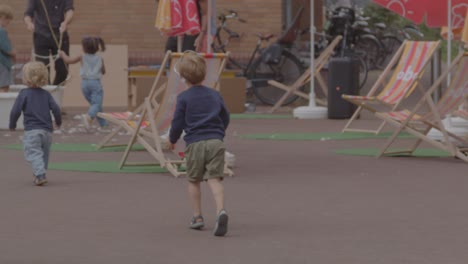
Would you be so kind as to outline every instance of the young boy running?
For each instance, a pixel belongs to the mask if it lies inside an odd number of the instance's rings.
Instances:
[[[24,119],[24,134],[23,139],[25,159],[31,164],[34,178],[34,185],[41,186],[47,183],[46,173],[49,157],[49,152],[52,140],[53,123],[50,112],[52,111],[58,128],[62,122],[60,109],[49,92],[41,88],[48,83],[48,71],[45,65],[41,62],[30,62],[23,66],[23,82],[29,87],[24,89],[20,92],[10,113],[10,121],[9,126],[10,130],[15,131],[18,119],[23,111]]]
[[[222,183],[224,167],[225,146],[223,140],[230,120],[228,111],[219,92],[211,88],[202,85],[206,74],[206,65],[205,60],[194,52],[186,52],[175,66],[176,70],[189,88],[177,96],[177,102],[169,137],[172,149],[184,130],[186,134],[183,139],[186,143],[185,156],[187,160],[188,191],[193,210],[193,216],[189,228],[200,230],[205,226],[201,208],[201,194],[200,183],[206,180],[211,190],[216,204],[217,214],[214,236],[223,236],[227,233],[228,221],[228,216],[224,206],[224,189]]]

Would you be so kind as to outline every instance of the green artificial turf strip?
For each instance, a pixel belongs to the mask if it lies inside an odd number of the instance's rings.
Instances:
[[[122,152],[126,150],[126,146],[121,146],[107,147],[97,150],[95,144],[80,144],[60,143],[53,143],[51,147],[51,151],[64,152]],[[15,150],[22,150],[24,145],[18,144],[12,144],[10,145],[5,145],[1,147],[3,148]],[[145,149],[142,146],[138,145],[134,145],[132,150],[136,151]]]
[[[383,138],[387,138],[392,135],[392,132],[384,132],[376,135],[371,133],[353,132],[340,133],[334,132],[324,132],[320,133],[269,133],[251,134],[241,135],[242,138],[252,139],[269,140],[324,140],[343,140],[362,139]],[[414,137],[407,133],[402,133],[397,137],[402,138],[412,138]]]
[[[242,113],[240,114],[232,114],[230,115],[231,119],[292,119],[293,117],[292,115],[288,115],[270,114],[259,114],[251,113],[253,114],[246,113]]]
[[[416,149],[414,153],[412,155],[408,154],[388,154],[388,156],[404,156],[427,157],[449,157],[451,156],[448,152],[436,149],[427,149],[421,148],[423,149]],[[376,156],[379,150],[380,149],[374,148],[359,148],[355,149],[342,149],[334,151],[338,154],[344,155],[365,156]],[[395,151],[400,151],[404,149],[389,149],[388,152]]]
[[[114,161],[84,161],[82,162],[74,162],[54,163],[50,163],[48,168],[51,170],[74,171],[85,172],[115,173],[162,173],[167,172],[167,170],[156,165],[146,166],[126,166],[121,169],[118,168],[119,163]]]

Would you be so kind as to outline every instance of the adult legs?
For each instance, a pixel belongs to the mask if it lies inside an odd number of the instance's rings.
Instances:
[[[33,34],[34,52],[36,55],[35,60],[43,62],[47,66],[50,72],[50,60],[49,58],[51,52],[53,56],[57,55],[58,51],[57,44],[53,38],[54,37],[48,37],[35,33]],[[55,71],[56,72],[55,77],[53,84],[57,85],[61,83],[66,79],[68,74],[68,70],[67,66],[62,59],[58,58],[54,63]],[[69,39],[68,34],[64,33],[63,36],[61,49],[66,53],[69,54]]]
[[[0,92],[8,92],[9,88],[10,84],[11,86],[12,74],[12,70],[7,68],[6,66],[0,63]]]
[[[60,58],[55,61],[55,69],[56,73],[53,85],[58,85],[63,83],[66,79],[68,75],[68,67],[63,60],[63,59]],[[69,47],[70,47],[68,34],[64,33],[63,36],[61,50],[63,50],[68,56],[69,52]],[[57,48],[55,48],[53,52],[54,55],[58,53]]]
[[[185,34],[183,39],[182,50],[182,51],[191,50],[195,51],[196,49],[194,45],[195,43],[195,41],[198,36],[199,35],[189,35]]]
[[[49,63],[50,63],[49,57],[50,55],[50,51],[53,46],[50,39],[46,37],[36,33],[33,34],[34,56],[35,56],[34,60],[42,62],[46,65],[50,73],[50,67]],[[49,84],[50,82],[50,75],[49,77]]]
[[[173,36],[169,36],[166,42],[165,50],[167,51],[169,50],[173,52],[177,52],[177,37]]]

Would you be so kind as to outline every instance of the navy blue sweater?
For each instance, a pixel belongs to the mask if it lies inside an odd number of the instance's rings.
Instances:
[[[192,87],[178,95],[176,107],[173,118],[169,138],[171,143],[175,144],[184,130],[186,134],[184,138],[187,146],[192,143],[204,140],[213,139],[218,139],[223,140],[227,128],[230,120],[229,113],[219,92],[205,86],[192,86]]]
[[[15,130],[18,119],[23,111],[24,128],[27,132],[29,130],[40,129],[52,132],[53,130],[53,125],[50,111],[52,111],[57,126],[61,126],[62,121],[61,116],[61,112],[59,107],[49,92],[41,88],[27,88],[20,91],[10,114],[10,119],[9,128]]]

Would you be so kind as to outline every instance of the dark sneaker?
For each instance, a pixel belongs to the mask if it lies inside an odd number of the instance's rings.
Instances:
[[[189,228],[199,230],[202,229],[204,226],[204,220],[202,216],[200,215],[201,216],[196,216],[192,217]]]
[[[45,176],[37,176],[34,180],[34,184],[37,186],[42,186],[44,185],[48,182]]]
[[[214,236],[223,236],[227,233],[228,227],[228,217],[227,213],[223,208],[217,216],[216,223],[214,230]]]

